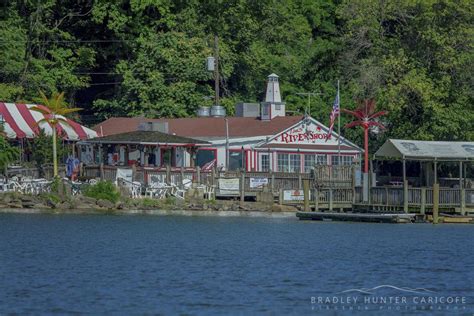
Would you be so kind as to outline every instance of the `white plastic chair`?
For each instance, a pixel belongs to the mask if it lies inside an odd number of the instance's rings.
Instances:
[[[209,199],[207,200],[212,200],[215,196],[215,186],[205,186],[204,197],[205,198]]]
[[[122,178],[121,180],[130,191],[131,198],[140,198],[141,196],[141,183],[136,181],[129,181]]]

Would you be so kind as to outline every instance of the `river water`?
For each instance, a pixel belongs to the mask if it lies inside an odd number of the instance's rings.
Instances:
[[[303,222],[290,218],[195,217],[175,216],[39,215],[0,214],[0,314],[73,314],[246,314],[340,314],[371,311],[375,313],[412,314],[450,313],[472,315],[474,311],[474,225],[386,224]]]

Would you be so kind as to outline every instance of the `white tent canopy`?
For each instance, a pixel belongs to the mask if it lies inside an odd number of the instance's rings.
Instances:
[[[379,149],[375,154],[375,157],[380,158],[396,158],[410,160],[426,160],[449,161],[461,161],[474,160],[474,142],[427,141],[388,139]]]

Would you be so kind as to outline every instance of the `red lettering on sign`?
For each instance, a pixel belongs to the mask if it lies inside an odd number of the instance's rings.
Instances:
[[[324,139],[329,139],[333,138],[326,133],[316,133],[312,132],[304,133],[294,133],[294,131],[293,131],[289,133],[285,132],[280,135],[280,141],[284,143],[290,143],[306,141],[314,141],[319,139],[323,140]]]

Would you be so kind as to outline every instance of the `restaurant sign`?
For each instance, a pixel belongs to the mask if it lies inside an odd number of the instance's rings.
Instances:
[[[303,190],[284,190],[283,193],[283,200],[286,201],[303,201],[304,199],[304,194]],[[309,192],[309,199],[311,199],[311,192]]]
[[[337,143],[337,137],[334,137],[334,134],[328,135],[327,131],[318,125],[313,123],[307,125],[303,124],[299,124],[299,125],[278,135],[271,143],[290,144],[312,144],[319,143],[330,144]]]
[[[268,178],[250,178],[250,188],[263,188],[264,186],[268,186]]]
[[[219,193],[222,195],[239,195],[240,189],[240,183],[239,178],[220,178],[218,182],[219,186]]]

